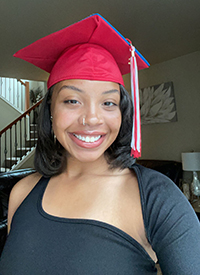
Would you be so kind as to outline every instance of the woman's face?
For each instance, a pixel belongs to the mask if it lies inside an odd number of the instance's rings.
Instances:
[[[51,114],[53,118],[52,125],[54,133],[59,141],[72,157],[82,162],[89,162],[94,161],[103,156],[105,151],[115,140],[119,132],[121,124],[121,114],[119,106],[120,100],[120,88],[117,83],[102,81],[78,80],[65,80],[56,84],[53,91],[51,109]]]

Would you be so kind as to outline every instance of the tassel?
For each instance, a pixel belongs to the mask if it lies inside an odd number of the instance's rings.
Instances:
[[[130,51],[131,51],[130,63],[131,81],[131,90],[133,105],[134,110],[133,119],[132,137],[131,144],[131,155],[135,158],[141,157],[141,132],[140,113],[140,108],[139,91],[138,72],[137,63],[135,55],[135,49],[136,48],[131,45]]]

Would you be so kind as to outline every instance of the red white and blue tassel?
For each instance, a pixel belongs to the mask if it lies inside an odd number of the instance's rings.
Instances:
[[[135,158],[137,158],[141,156],[141,130],[140,111],[140,107],[139,90],[138,71],[136,58],[135,55],[135,49],[136,48],[131,45],[130,51],[131,51],[130,63],[131,83],[131,90],[133,105],[134,110],[133,119],[132,137],[131,144],[131,155]]]

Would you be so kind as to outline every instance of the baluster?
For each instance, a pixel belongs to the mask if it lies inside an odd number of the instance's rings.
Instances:
[[[37,118],[35,130],[36,136],[38,141],[38,118],[40,111],[40,105],[38,105],[37,108]],[[36,143],[37,145],[37,142]]]
[[[32,117],[32,112],[33,111],[29,112],[29,148],[31,149],[32,148],[31,143],[31,131]]]
[[[37,110],[36,112],[37,106],[33,111],[34,117],[34,121],[33,132],[34,144],[35,146],[35,126],[37,122],[36,123],[37,119]]]
[[[15,78],[13,81],[13,104],[16,108],[16,104],[15,93]]]
[[[1,150],[2,146],[1,148],[1,138],[2,136],[0,134],[0,169],[2,169],[1,156],[2,151]],[[0,170],[0,172],[1,172],[1,171]]]
[[[17,123],[15,123],[15,145],[16,159],[16,164],[17,162],[17,156],[18,158],[17,151],[17,144],[18,146],[17,141]]]
[[[9,98],[9,102],[11,102],[12,104],[11,99],[11,89],[10,85],[11,81],[9,77],[8,81],[9,85],[8,86]]]
[[[5,98],[6,97],[5,94],[5,80],[2,76],[1,80],[2,94],[1,95]]]
[[[5,132],[5,147],[4,152],[5,166],[5,170],[6,172],[7,162],[6,164],[7,150],[7,132]]]
[[[23,101],[24,91],[23,93],[24,88],[22,84],[21,85],[21,94],[20,92],[21,96],[21,106],[20,110],[23,110],[23,113],[25,111],[24,108]]]
[[[10,129],[10,168],[9,166],[10,170],[12,166],[12,126]]]
[[[26,115],[24,118],[24,146],[22,147],[26,148],[25,144],[26,146]],[[23,155],[27,154],[26,153],[26,150],[24,151],[25,150],[21,150],[23,151]]]
[[[0,77],[0,95],[2,95],[2,77]]]
[[[19,83],[17,81],[17,108],[19,108]]]
[[[7,88],[6,82],[6,78],[4,78],[4,86],[5,96],[4,96],[6,100],[7,98],[7,92],[6,88]]]
[[[21,120],[21,118],[19,122],[20,124],[20,149],[23,147],[22,144],[22,131]],[[20,150],[20,155],[20,159],[22,159],[22,150]]]

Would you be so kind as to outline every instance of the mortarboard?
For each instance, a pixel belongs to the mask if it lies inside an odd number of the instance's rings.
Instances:
[[[48,88],[63,80],[70,79],[81,79],[107,81],[115,82],[124,85],[122,75],[131,73],[131,82],[132,98],[134,106],[133,132],[131,146],[132,147],[131,154],[135,157],[140,157],[141,151],[140,113],[138,79],[138,70],[146,68],[150,65],[145,59],[132,45],[129,40],[125,39],[108,21],[98,14],[94,14],[65,28],[40,39],[28,46],[18,51],[14,56],[29,62],[51,74],[50,75],[47,84]]]

